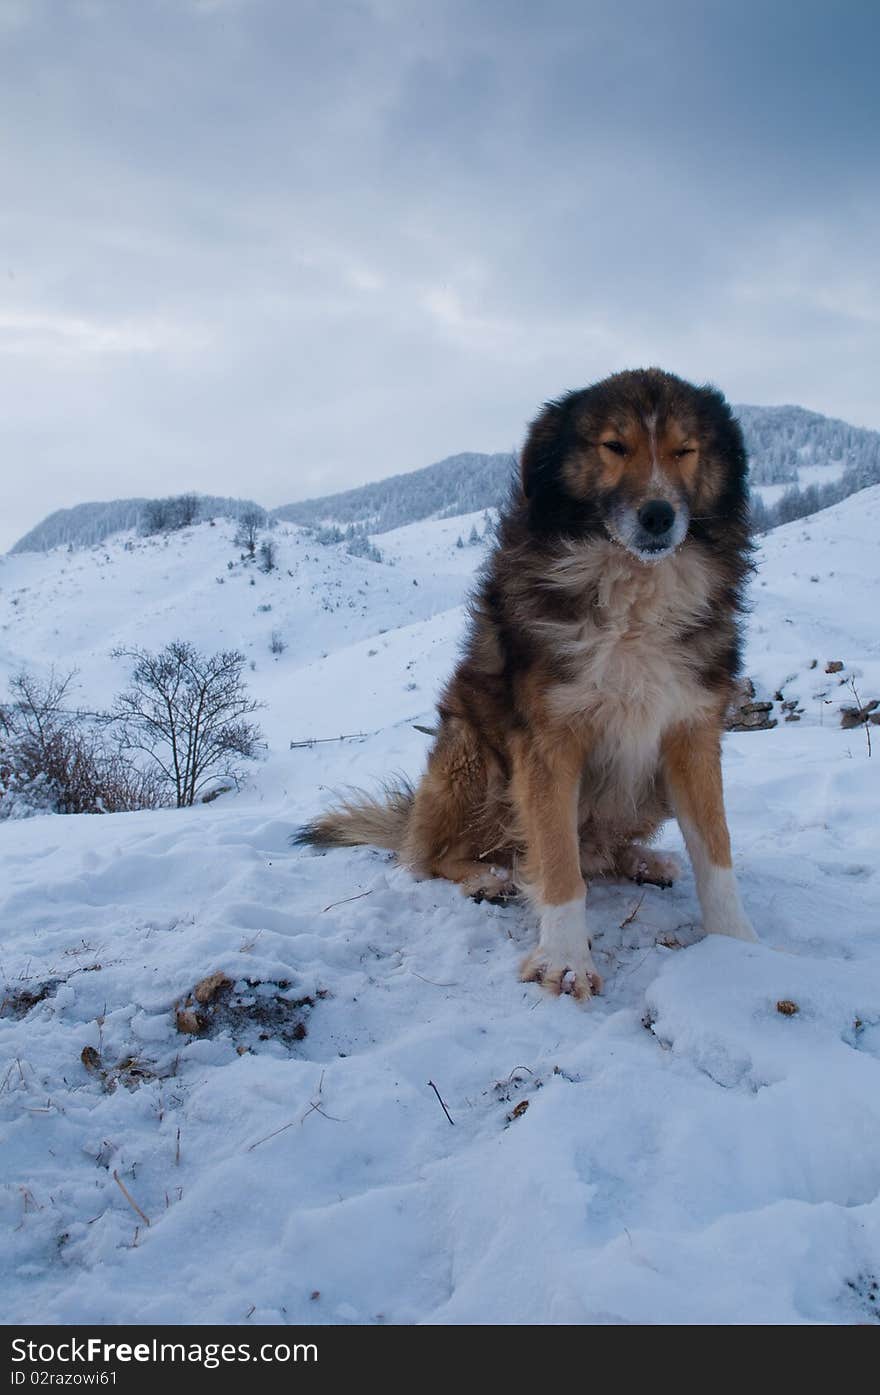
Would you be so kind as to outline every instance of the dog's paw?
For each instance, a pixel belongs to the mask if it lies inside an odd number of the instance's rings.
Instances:
[[[523,961],[520,971],[520,979],[525,982],[536,982],[555,995],[568,994],[579,1001],[585,1001],[602,991],[602,980],[589,954],[584,958],[578,956],[579,962],[561,965],[555,964],[547,953],[539,946]]]
[[[682,864],[674,854],[662,852],[636,844],[627,847],[617,862],[623,875],[641,885],[652,885],[665,889],[669,889],[682,873]]]
[[[519,896],[518,887],[511,881],[507,880],[489,887],[480,887],[475,891],[468,893],[477,904],[484,903],[502,906],[508,904]]]
[[[518,890],[508,871],[493,867],[477,867],[474,873],[460,883],[462,893],[479,903],[485,901],[491,904],[504,904],[517,896]]]

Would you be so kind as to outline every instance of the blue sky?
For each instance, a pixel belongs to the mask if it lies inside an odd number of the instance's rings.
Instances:
[[[271,505],[419,467],[454,451],[511,449],[542,400],[626,366],[656,363],[695,379],[716,381],[734,401],[797,404],[880,428],[875,366],[880,362],[878,245],[878,6],[871,0],[701,0],[543,0],[50,0],[0,0],[0,448],[5,463],[0,548],[53,508],[91,499],[188,489],[249,495]]]

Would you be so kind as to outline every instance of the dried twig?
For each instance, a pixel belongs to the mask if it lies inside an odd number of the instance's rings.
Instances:
[[[520,1071],[524,1071],[533,1076],[534,1072],[528,1067],[523,1065],[521,1066],[515,1066],[508,1075],[506,1083],[510,1084],[515,1074]]]
[[[866,736],[868,757],[872,757],[872,745],[870,731],[869,715],[862,705],[861,699],[856,688],[854,678],[850,678],[849,685],[857,704],[860,713],[865,712],[864,725]]]
[[[447,1108],[436,1086],[433,1081],[429,1080],[427,1083],[433,1090],[438,1099],[450,1125],[454,1126],[454,1122],[451,1117]]]
[[[119,1177],[117,1170],[113,1169],[113,1177],[124,1196],[134,1210],[149,1228],[150,1220],[142,1209],[135,1201],[126,1187]]]
[[[268,1135],[248,1146],[247,1151],[252,1151],[258,1146],[290,1128],[297,1120],[292,1120],[285,1124]]]
[[[337,906],[348,903],[372,894],[372,888],[364,892],[338,901],[330,904],[324,907],[321,913],[324,913]]]
[[[336,1122],[341,1122],[343,1121],[335,1116],[331,1116],[321,1107],[320,1103],[323,1087],[323,1081],[325,1072],[322,1069],[317,1092],[317,1097],[311,1101],[310,1106],[300,1121],[301,1125],[304,1123],[306,1118],[313,1112],[317,1112],[327,1119]]]
[[[620,924],[619,928],[622,930],[634,921],[638,913],[645,898],[646,893],[644,891],[633,909]]]

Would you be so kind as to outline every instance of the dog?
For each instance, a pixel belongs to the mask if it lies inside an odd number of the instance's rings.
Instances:
[[[447,878],[478,899],[526,894],[539,913],[539,943],[522,964],[521,978],[584,1001],[601,989],[587,923],[587,881],[601,875],[669,885],[679,870],[676,860],[648,847],[665,819],[676,815],[692,862],[705,932],[755,940],[734,876],[722,788],[721,732],[739,671],[745,582],[751,569],[746,454],[740,427],[721,392],[652,368],[619,373],[546,404],[531,426],[520,458],[520,475],[500,516],[496,541],[472,596],[464,650],[438,705],[439,728],[419,785],[387,785],[379,799],[358,792],[299,831],[294,841],[326,848],[367,843],[392,849],[416,876]]]

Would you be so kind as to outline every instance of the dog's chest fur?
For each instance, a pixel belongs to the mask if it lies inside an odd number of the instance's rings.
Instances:
[[[564,660],[565,677],[554,684],[548,695],[549,710],[573,729],[587,727],[591,765],[613,765],[628,784],[638,783],[639,776],[655,766],[662,732],[681,721],[700,717],[717,705],[717,697],[700,682],[697,653],[683,636],[705,621],[712,606],[710,572],[696,550],[685,548],[673,557],[650,566],[631,558],[613,542],[593,542],[587,547],[571,546],[555,565],[552,584],[584,599],[584,611],[571,621],[540,621],[540,632],[549,649]]]

